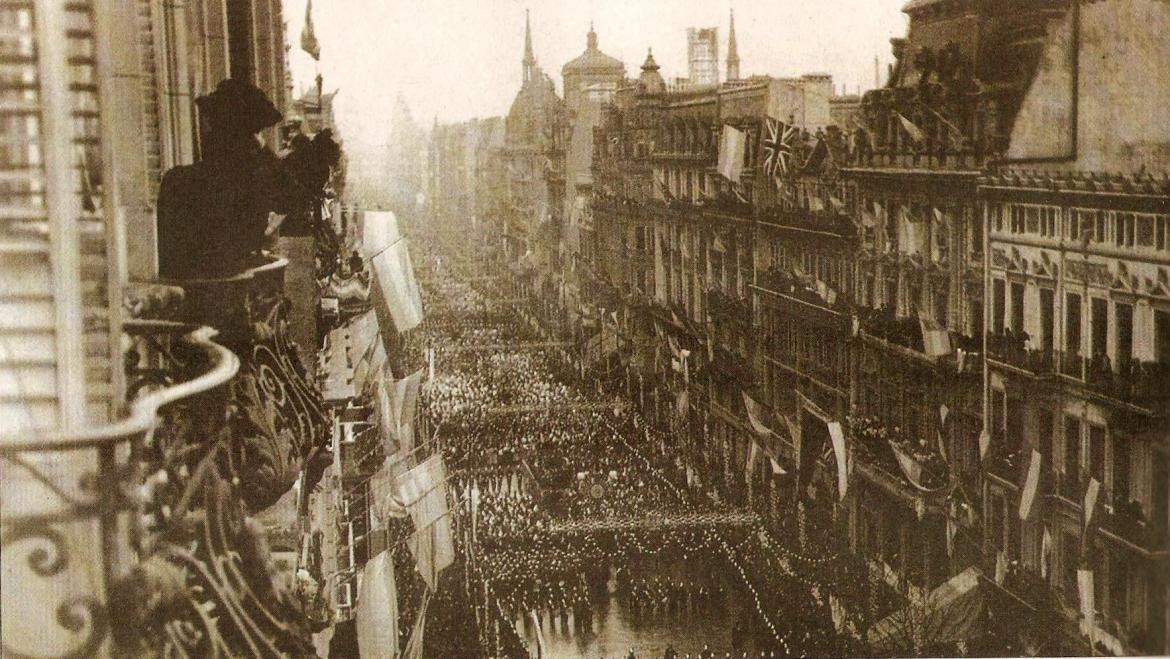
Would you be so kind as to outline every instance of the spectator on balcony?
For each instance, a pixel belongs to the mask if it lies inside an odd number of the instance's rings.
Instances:
[[[248,267],[247,258],[262,247],[270,213],[286,214],[293,210],[296,184],[283,168],[274,153],[264,145],[260,132],[280,121],[282,115],[260,89],[244,81],[226,79],[210,94],[196,99],[202,127],[202,159],[193,164],[174,167],[164,175],[160,187],[157,212],[160,274],[164,277],[182,279],[227,276]]]

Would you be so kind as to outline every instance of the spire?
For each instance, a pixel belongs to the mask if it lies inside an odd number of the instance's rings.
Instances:
[[[593,51],[598,50],[598,40],[596,32],[595,32],[592,20],[590,23],[590,28],[587,37],[587,50]]]
[[[523,81],[526,83],[533,78],[536,62],[533,52],[529,10],[526,9],[525,18],[525,42],[523,64]]]
[[[657,64],[653,57],[652,52],[652,48],[649,48],[647,57],[641,68],[644,71],[658,71],[660,67]]]
[[[727,80],[736,80],[740,78],[740,61],[738,51],[735,31],[734,14],[733,8],[730,15],[730,25],[728,45],[727,64]]]

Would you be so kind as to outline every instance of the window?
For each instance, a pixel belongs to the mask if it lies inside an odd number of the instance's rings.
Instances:
[[[1093,241],[1103,243],[1108,240],[1108,231],[1107,214],[1103,211],[1096,211],[1093,216],[1094,222]]]
[[[1091,345],[1090,356],[1095,357],[1106,355],[1108,330],[1108,303],[1106,299],[1093,297],[1091,301]]]
[[[1075,477],[1079,475],[1080,469],[1081,422],[1078,418],[1066,414],[1064,426],[1065,432],[1063,451],[1062,473]]]
[[[1021,234],[1025,232],[1025,215],[1023,206],[1013,205],[1009,207],[1010,209],[1010,232],[1013,234]]]
[[[998,334],[1003,333],[1005,324],[1005,281],[996,278],[993,282],[993,306],[992,329],[994,333]]]
[[[1114,214],[1113,219],[1113,236],[1114,244],[1120,247],[1135,247],[1136,219],[1134,213],[1123,213],[1119,212]]]
[[[1081,211],[1074,209],[1069,211],[1068,228],[1066,235],[1066,239],[1073,241],[1078,241],[1082,238],[1081,233]]]
[[[1131,304],[1115,303],[1116,338],[1116,361],[1119,366],[1123,365],[1130,361],[1133,355],[1133,308]]]
[[[1055,419],[1052,410],[1045,408],[1038,409],[1037,422],[1037,426],[1036,449],[1040,452],[1042,459],[1043,470],[1051,470],[1053,466],[1053,453],[1054,431]]]
[[[1066,297],[1065,324],[1065,351],[1070,355],[1079,355],[1081,351],[1081,296],[1069,292]]]
[[[1024,284],[1017,282],[1011,282],[1011,329],[1018,335],[1024,331]]]
[[[1170,312],[1162,310],[1154,310],[1154,357],[1156,361],[1162,364],[1170,364]]]
[[[1004,232],[1004,221],[1005,207],[1001,205],[991,206],[991,220],[994,231],[1000,233]]]
[[[1170,216],[1164,215],[1154,217],[1154,247],[1159,250],[1166,251],[1170,251]]]
[[[1136,242],[1139,247],[1154,247],[1155,241],[1155,224],[1158,220],[1158,216],[1146,215],[1136,215]]]
[[[975,214],[970,215],[971,227],[971,254],[975,257],[981,256],[983,252],[984,232],[983,218]]]
[[[1049,206],[1041,208],[1041,235],[1045,237],[1052,238],[1058,237],[1058,228],[1059,208]]]
[[[1112,458],[1111,463],[1112,489],[1114,504],[1119,505],[1127,503],[1130,499],[1130,447],[1127,438],[1114,434],[1112,444]]]
[[[1007,400],[1006,421],[1007,425],[1006,439],[1006,447],[1009,454],[1014,455],[1019,453],[1021,449],[1023,437],[1024,419],[1024,406],[1022,401],[1016,397],[1009,397]]]
[[[1041,287],[1040,292],[1040,342],[1041,348],[1046,354],[1050,354],[1054,346],[1054,290]]]
[[[1070,531],[1064,531],[1061,535],[1061,567],[1062,573],[1061,586],[1066,599],[1070,601],[1078,601],[1077,571],[1080,559],[1080,542],[1077,534]]]
[[[1096,424],[1089,424],[1089,474],[1099,482],[1105,484],[1105,451],[1106,431],[1104,427]]]

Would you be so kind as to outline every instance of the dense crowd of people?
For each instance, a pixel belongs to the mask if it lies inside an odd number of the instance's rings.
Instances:
[[[728,631],[701,648],[655,650],[654,657],[767,657],[814,649],[835,655],[837,639],[826,598],[809,598],[809,585],[794,576],[793,565],[782,566],[756,526],[729,525],[725,528],[672,527],[672,515],[728,512],[734,509],[709,494],[684,466],[680,437],[643,420],[622,390],[594,380],[583,381],[572,356],[533,321],[534,310],[513,299],[506,280],[474,277],[473,258],[433,248],[421,250],[428,315],[420,330],[410,338],[416,351],[433,350],[436,369],[420,392],[420,410],[438,426],[438,440],[453,479],[464,543],[461,549],[469,582],[477,582],[498,637],[507,634],[512,655],[541,635],[588,635],[597,632],[604,610],[615,603],[630,614],[636,627],[725,614],[733,603],[736,613]],[[623,522],[646,522],[636,531]]]

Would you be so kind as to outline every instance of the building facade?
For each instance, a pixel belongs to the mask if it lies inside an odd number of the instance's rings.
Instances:
[[[1156,2],[1016,5],[922,0],[908,3],[909,34],[891,41],[896,61],[884,86],[859,96],[834,96],[831,78],[814,74],[791,79],[732,76],[719,87],[667,89],[652,56],[603,111],[594,137],[592,201],[580,234],[581,275],[580,336],[616,332],[615,354],[585,354],[586,365],[626,378],[656,413],[680,417],[698,438],[693,455],[724,498],[756,508],[777,525],[789,517],[830,526],[849,550],[866,559],[875,588],[883,584],[913,602],[973,565],[984,574],[999,612],[981,639],[990,646],[1058,652],[1162,652],[1166,650],[1167,470],[1165,433],[1167,329],[1165,246],[1167,135],[1140,115],[1156,116],[1165,100],[1147,82],[1160,78],[1137,53],[1138,21],[1161,25],[1166,8]],[[790,166],[776,177],[762,171],[769,118],[795,127]],[[720,174],[721,135],[728,126],[744,135],[742,171],[733,182]],[[839,469],[832,451],[806,476],[809,447],[827,446],[833,423],[840,424],[846,450]],[[758,404],[770,433],[754,430],[742,394]],[[1131,115],[1103,99],[1136,98]],[[751,467],[757,452],[774,459],[775,469]]]
[[[187,279],[160,280],[160,223],[170,172],[197,172],[213,185],[185,187],[191,205],[212,214],[221,209],[210,197],[240,180],[217,159],[226,147],[220,102],[241,101],[264,118],[251,128],[274,145],[288,98],[283,20],[276,0],[100,3],[35,1],[4,4],[0,18],[7,33],[0,51],[13,71],[0,85],[13,100],[0,111],[6,127],[0,272],[6,321],[0,331],[0,480],[3,490],[3,645],[5,654],[29,656],[224,655],[312,654],[312,634],[330,625],[321,566],[287,557],[314,554],[297,533],[269,537],[260,520],[290,502],[297,527],[295,482],[307,493],[321,479],[330,454],[329,424],[316,381],[291,343],[285,281],[289,260],[258,251],[232,272]],[[276,189],[271,200],[282,206],[323,201],[322,183],[315,189]],[[310,578],[293,577],[298,564]]]

